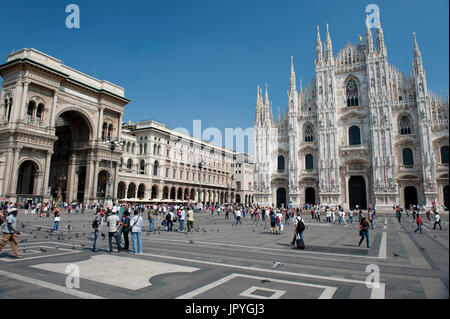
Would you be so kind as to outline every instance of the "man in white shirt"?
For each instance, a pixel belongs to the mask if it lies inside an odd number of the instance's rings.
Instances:
[[[435,221],[433,229],[436,229],[436,225],[439,225],[441,231],[442,229],[441,224],[440,217],[437,210],[436,212],[435,210]]]
[[[242,224],[240,218],[241,220],[241,212],[240,208],[238,208],[235,213],[236,219],[236,225],[238,224]]]
[[[276,233],[280,234],[282,229],[282,220],[283,216],[282,215],[281,210],[277,210],[277,212],[275,216],[276,220],[276,231],[277,229]]]
[[[184,224],[186,216],[186,212],[184,206],[181,210],[179,221],[180,225],[180,232],[184,232]]]
[[[143,228],[143,220],[142,216],[139,215],[139,210],[135,210],[134,212],[134,216],[131,221],[130,224],[131,229],[132,241],[133,250],[134,254],[143,254],[142,247],[141,232]]]
[[[121,250],[121,239],[118,235],[118,229],[120,222],[120,220],[116,213],[116,209],[113,209],[111,215],[107,217],[108,232],[109,246],[110,252],[111,254],[113,252],[112,241],[113,236],[115,238],[119,253]]]

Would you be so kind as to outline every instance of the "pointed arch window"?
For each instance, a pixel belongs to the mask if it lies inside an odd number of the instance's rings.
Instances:
[[[313,142],[314,140],[314,132],[311,125],[307,125],[304,132],[304,141],[307,142]]]
[[[132,159],[128,159],[127,164],[127,169],[132,169],[132,165],[133,165]]]
[[[140,169],[139,173],[141,174],[145,174],[145,162],[146,161],[142,160],[140,162]]]
[[[352,80],[348,81],[346,88],[347,102],[347,106],[350,107],[355,106],[359,106],[358,87],[358,86],[355,80],[354,79],[350,79]]]
[[[401,117],[399,124],[399,130],[401,135],[407,135],[412,134],[411,123],[411,121],[409,117],[405,115]]]

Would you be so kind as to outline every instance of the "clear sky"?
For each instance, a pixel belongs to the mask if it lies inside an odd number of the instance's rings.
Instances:
[[[413,40],[412,33],[416,31],[430,90],[444,93],[448,90],[449,68],[449,0],[370,1],[344,0],[335,1],[261,0],[119,1],[93,0],[53,1],[33,1],[15,0],[2,2],[0,9],[0,61],[5,62],[7,54],[20,49],[32,47],[57,58],[67,65],[102,80],[107,80],[125,88],[126,95],[132,102],[126,106],[124,120],[138,121],[154,119],[172,128],[183,127],[192,130],[192,120],[202,120],[202,128],[215,127],[220,129],[240,127],[244,129],[253,126],[256,86],[267,83],[275,114],[277,106],[286,109],[289,82],[290,56],[294,57],[296,75],[306,85],[314,78],[316,28],[319,24],[324,41],[326,23],[329,24],[335,55],[348,41],[358,43],[358,34],[365,35],[365,9],[370,3],[378,4],[390,63],[409,75],[413,56]],[[71,3],[77,4],[81,10],[80,29],[66,29],[66,6]]]

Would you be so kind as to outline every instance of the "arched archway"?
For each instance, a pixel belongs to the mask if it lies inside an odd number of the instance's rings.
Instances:
[[[175,200],[176,196],[176,191],[175,187],[172,187],[170,191],[170,198],[171,200]]]
[[[348,182],[350,209],[355,209],[358,204],[359,208],[364,210],[367,209],[367,203],[366,184],[364,178],[361,176],[352,176]]]
[[[103,170],[98,173],[97,192],[97,197],[100,198],[106,198],[107,196],[108,189],[107,188],[109,177],[109,172]]]
[[[236,194],[236,203],[239,204],[241,203],[241,198],[239,194]]]
[[[169,189],[166,185],[163,189],[163,199],[168,199],[169,197]]]
[[[152,187],[151,194],[151,199],[157,199],[158,193],[158,187],[157,185],[153,185]]]
[[[449,185],[445,185],[443,188],[443,195],[444,205],[448,211],[450,208],[449,187]]]
[[[130,183],[128,187],[127,196],[128,199],[135,198],[136,196],[136,185],[134,183]]]
[[[284,208],[288,207],[286,206],[287,202],[286,193],[286,189],[284,188],[278,188],[276,193],[277,197],[277,208],[279,208],[283,206]]]
[[[35,187],[36,181],[37,173],[39,169],[38,165],[34,162],[30,160],[27,160],[20,164],[18,172],[17,188],[16,193],[19,195],[32,195],[36,193],[36,185]]]
[[[178,188],[177,193],[177,200],[183,200],[183,190],[182,188]]]
[[[139,199],[144,199],[145,195],[145,190],[146,188],[144,184],[140,184],[138,188],[137,197]]]
[[[83,159],[87,158],[91,148],[89,142],[93,137],[93,125],[88,116],[81,110],[76,110],[70,107],[65,107],[56,115],[55,126],[55,134],[57,138],[53,146],[53,153],[51,159],[51,165],[49,179],[49,184],[53,199],[57,201],[70,201],[75,200],[82,201],[88,190],[92,189],[92,194],[97,195],[97,185],[93,185],[87,181],[86,171],[87,164]],[[97,173],[92,171],[93,175]]]
[[[126,197],[126,186],[125,182],[121,181],[118,185],[117,197],[120,199],[125,199]]]
[[[192,188],[190,192],[190,200],[195,200],[195,195],[196,193],[194,188]]]
[[[418,205],[418,200],[417,191],[416,187],[412,186],[407,186],[409,187],[405,187],[404,192],[404,198],[405,202],[403,207],[408,208],[412,205]]]

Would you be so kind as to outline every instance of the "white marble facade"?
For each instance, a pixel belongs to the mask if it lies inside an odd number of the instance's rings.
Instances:
[[[297,206],[307,203],[367,207],[390,208],[395,204],[408,205],[416,204],[428,206],[448,204],[448,137],[449,103],[448,94],[445,100],[428,89],[424,67],[415,34],[412,43],[412,74],[407,76],[389,63],[382,28],[376,29],[375,45],[370,27],[366,23],[366,40],[356,44],[349,43],[334,56],[331,37],[327,24],[325,44],[321,40],[319,28],[317,34],[315,69],[315,78],[305,87],[297,86],[293,61],[291,57],[290,85],[288,93],[288,108],[275,122],[266,84],[264,98],[262,90],[258,86],[257,95],[254,137],[255,153],[255,203],[263,205],[288,205]]]

